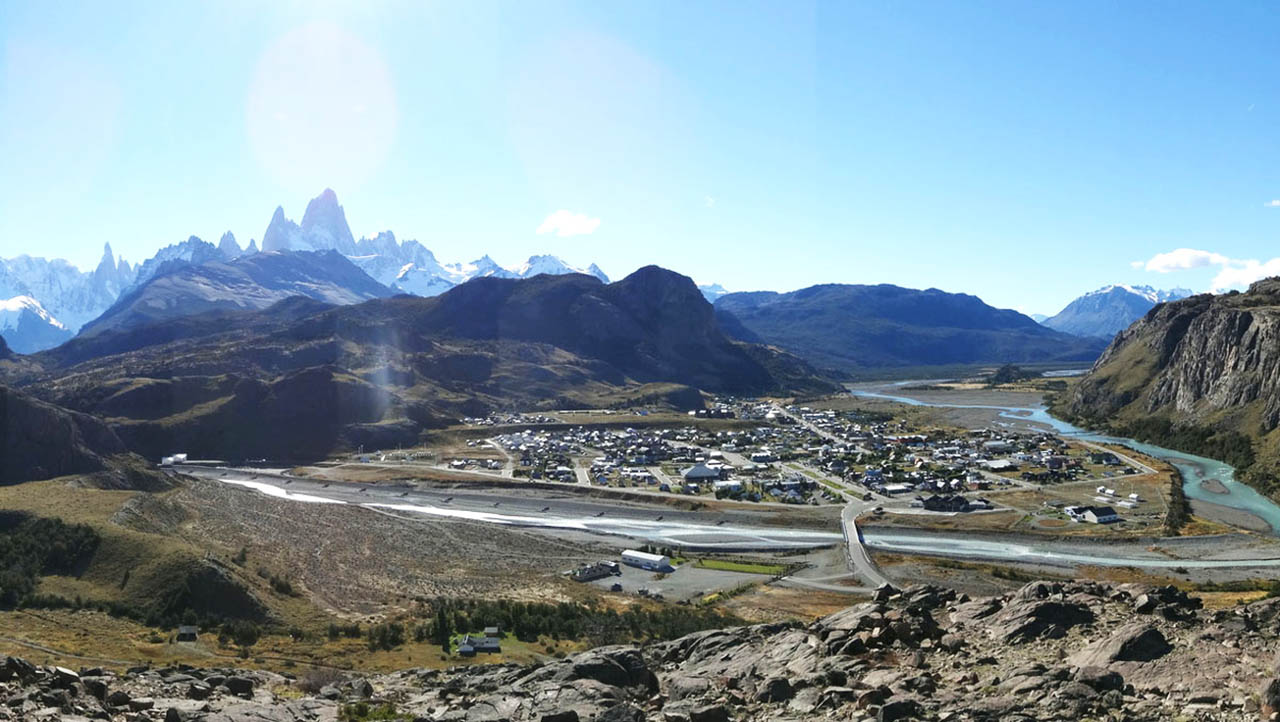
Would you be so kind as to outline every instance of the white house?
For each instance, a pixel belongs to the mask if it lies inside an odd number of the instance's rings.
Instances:
[[[1082,518],[1086,521],[1100,524],[1118,522],[1120,518],[1113,508],[1106,506],[1093,506],[1087,508],[1083,511]]]

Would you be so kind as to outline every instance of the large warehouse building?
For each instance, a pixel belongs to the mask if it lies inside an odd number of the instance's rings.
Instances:
[[[654,554],[633,550],[623,550],[621,557],[624,564],[654,571],[668,571],[672,569],[668,556]]]

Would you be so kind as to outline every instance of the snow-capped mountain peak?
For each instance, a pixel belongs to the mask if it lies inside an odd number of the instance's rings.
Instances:
[[[1161,290],[1148,286],[1136,286],[1121,284],[1112,284],[1085,294],[1074,300],[1056,315],[1043,321],[1044,325],[1056,330],[1081,336],[1109,338],[1130,325],[1157,304],[1176,300],[1193,295],[1188,289]]]
[[[1193,292],[1188,289],[1179,288],[1171,289],[1158,289],[1145,285],[1111,284],[1084,295],[1089,296],[1103,295],[1117,291],[1125,292],[1145,299],[1153,304],[1177,300],[1191,296]]]
[[[61,344],[72,337],[72,332],[53,316],[33,297],[22,295],[0,301],[0,334],[5,340],[7,346],[18,353],[30,353]],[[113,262],[112,271],[116,267]]]
[[[605,283],[609,282],[608,277],[593,263],[587,270],[571,266],[558,257],[546,254],[532,256],[522,265],[512,270],[519,278],[528,278],[538,275],[559,275],[573,273],[589,275],[596,277]]]
[[[706,284],[698,286],[699,290],[707,301],[714,304],[718,298],[730,292],[717,282],[713,284]]]
[[[18,316],[24,312],[30,312],[42,321],[56,328],[65,330],[66,326],[55,318],[35,299],[29,296],[17,296],[6,300],[0,300],[0,330],[6,330],[16,326]]]

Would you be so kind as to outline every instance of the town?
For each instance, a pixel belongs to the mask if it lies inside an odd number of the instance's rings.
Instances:
[[[918,423],[886,411],[870,409],[837,409],[781,404],[766,400],[719,397],[704,408],[684,415],[652,413],[646,410],[575,410],[467,418],[456,428],[466,441],[434,447],[356,455],[360,463],[397,467],[416,466],[459,473],[478,480],[489,478],[578,485],[629,494],[664,495],[768,504],[823,506],[858,502],[860,510],[873,514],[943,514],[997,512],[1026,501],[1026,492],[1062,491],[1061,499],[1049,494],[1032,512],[1071,522],[1111,523],[1124,521],[1121,513],[1138,511],[1146,498],[1137,489],[1115,492],[1116,480],[1148,478],[1155,470],[1117,450],[1048,433],[1006,428],[963,429]]]

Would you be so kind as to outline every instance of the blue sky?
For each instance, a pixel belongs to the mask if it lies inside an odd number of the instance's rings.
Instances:
[[[821,282],[887,283],[973,293],[996,305],[1051,313],[1082,292],[1114,281],[1205,290],[1280,271],[1275,239],[1280,222],[1280,127],[1280,15],[1268,3],[787,2],[511,3],[347,2],[8,2],[0,10],[0,253],[60,256],[86,267],[95,264],[105,241],[134,262],[192,234],[211,240],[230,229],[242,243],[261,236],[276,204],[294,219],[323,187],[335,188],[357,236],[385,229],[422,241],[447,263],[488,254],[509,265],[539,251],[582,265],[595,261],[615,278],[651,262],[736,290],[788,290]]]

